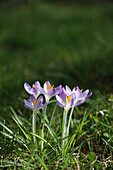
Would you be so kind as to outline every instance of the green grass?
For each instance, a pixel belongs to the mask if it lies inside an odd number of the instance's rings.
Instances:
[[[94,168],[99,169],[112,168],[112,164],[113,162],[112,158],[113,150],[113,127],[112,129],[113,117],[112,115],[113,111],[112,107],[113,97],[111,96],[104,96],[99,93],[97,99],[91,99],[87,100],[83,106],[76,107],[73,114],[73,127],[72,125],[69,137],[69,141],[66,147],[65,154],[62,158],[62,150],[60,149],[62,140],[61,139],[61,130],[62,114],[63,110],[58,107],[55,113],[51,126],[53,130],[56,134],[55,136],[50,134],[46,135],[48,131],[48,126],[45,126],[45,131],[44,148],[42,152],[40,148],[41,146],[41,139],[38,135],[40,135],[41,126],[42,122],[39,114],[37,117],[37,131],[38,150],[37,154],[34,150],[34,146],[32,138],[31,129],[31,118],[32,116],[31,111],[28,111],[29,115],[25,116],[24,113],[20,113],[16,114],[14,110],[12,110],[12,120],[6,122],[0,123],[1,127],[1,138],[0,142],[1,146],[1,163],[0,167],[10,167],[11,170],[16,168],[20,169],[23,168],[32,169],[36,168],[40,169],[40,168],[44,167],[44,169],[63,169],[67,168],[72,169],[76,169],[78,165],[82,169],[89,169]],[[49,121],[50,121],[54,104],[48,107],[47,112],[48,117]],[[103,114],[100,113],[103,111]]]
[[[112,82],[113,68],[113,4],[96,5],[82,6],[74,4],[62,4],[41,2],[37,3],[31,3],[30,0],[28,4],[18,4],[4,3],[0,5],[0,115],[0,119],[3,124],[13,131],[19,139],[17,139],[1,126],[1,131],[8,134],[8,136],[1,135],[0,143],[1,143],[0,149],[1,159],[1,167],[8,167],[24,169],[27,167],[29,169],[44,167],[50,169],[54,168],[58,169],[62,169],[65,167],[72,169],[76,169],[77,163],[77,159],[81,168],[89,168],[93,167],[98,168],[111,168],[112,164],[113,138],[112,136],[113,132],[112,126],[113,120],[112,102],[108,101],[109,96],[108,92],[112,94],[113,86]],[[63,160],[61,158],[61,153],[56,153],[52,148],[47,145],[44,152],[40,154],[40,149],[37,156],[33,150],[33,141],[27,140],[21,130],[11,117],[12,113],[8,106],[12,106],[24,123],[24,127],[22,126],[26,133],[33,137],[29,134],[31,127],[31,113],[23,107],[23,99],[28,97],[23,87],[24,81],[32,84],[35,80],[39,80],[43,84],[47,79],[56,86],[60,84],[72,87],[78,85],[82,88],[86,89],[88,88],[93,91],[93,96],[84,107],[80,106],[80,110],[75,110],[73,117],[74,122],[74,126],[71,130],[70,140],[74,134],[76,134],[75,141],[71,149],[68,150],[69,155]],[[55,116],[52,127],[58,135],[61,130],[60,124],[62,120],[62,110],[57,108],[57,113]],[[75,130],[82,124],[78,124],[78,122],[82,122],[85,111],[87,115],[90,113],[85,122],[90,120],[85,126],[84,124],[81,131]],[[101,110],[107,110],[104,116],[96,113]],[[49,143],[57,147],[49,135]],[[49,120],[51,117],[51,113],[54,106],[49,108]],[[40,130],[40,117],[38,122]],[[24,144],[28,147],[29,151],[27,149]],[[94,107],[91,113],[90,112],[93,107]],[[40,141],[38,147],[40,148]]]

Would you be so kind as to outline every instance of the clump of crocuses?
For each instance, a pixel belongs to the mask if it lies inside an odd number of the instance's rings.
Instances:
[[[33,138],[35,144],[36,150],[37,148],[37,143],[35,135],[36,133],[36,118],[37,114],[41,108],[43,111],[43,119],[44,119],[42,127],[42,133],[41,138],[44,139],[44,124],[46,120],[47,109],[47,105],[48,105],[52,97],[55,96],[56,98],[57,105],[64,108],[62,126],[62,153],[68,141],[66,137],[67,136],[69,135],[70,124],[72,117],[72,112],[73,114],[74,107],[78,106],[85,102],[85,100],[91,96],[92,95],[92,91],[90,94],[88,88],[86,91],[82,92],[82,90],[80,90],[78,86],[75,87],[71,90],[66,84],[66,87],[65,88],[60,85],[58,87],[54,87],[54,85],[51,85],[49,81],[45,82],[42,88],[38,80],[32,85],[32,88],[29,84],[25,83],[24,86],[25,90],[30,94],[30,98],[28,102],[25,98],[24,101],[24,106],[29,109],[33,110],[32,128],[33,130],[34,135]],[[70,112],[67,112],[71,109],[70,116],[69,114],[69,119],[67,122],[67,114]],[[44,145],[42,139],[41,144],[41,149],[43,150]],[[44,98],[45,96],[45,100]]]

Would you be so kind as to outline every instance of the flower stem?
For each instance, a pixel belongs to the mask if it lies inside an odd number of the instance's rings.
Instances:
[[[37,114],[34,110],[33,112],[32,124],[32,128],[33,134],[36,134],[36,118]],[[37,150],[37,141],[35,136],[33,136],[33,140],[35,145],[35,149]]]
[[[72,115],[74,108],[75,107],[72,107],[71,112],[69,118],[67,130],[67,137],[69,134],[69,130],[71,121]]]
[[[47,105],[44,110],[44,117],[42,128],[42,137],[44,140],[44,123],[45,121],[44,120],[46,120],[46,115]],[[43,150],[44,146],[44,141],[41,141],[41,150]]]
[[[67,116],[68,111],[64,110],[63,117],[62,130],[62,150],[64,154],[64,150],[66,139],[64,139],[66,136],[66,131],[68,130],[66,130]]]

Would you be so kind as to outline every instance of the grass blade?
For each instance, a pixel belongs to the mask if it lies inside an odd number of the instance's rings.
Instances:
[[[42,166],[46,169],[44,170],[48,170],[48,169],[46,165],[42,159],[37,155],[37,157]]]
[[[31,138],[23,129],[14,117],[12,117],[13,119],[16,123],[26,138],[27,139],[30,141],[31,141]]]
[[[36,134],[32,133],[29,133],[32,135],[43,141],[53,149],[53,150],[58,152],[52,145],[40,136]]]
[[[19,123],[21,125],[23,125],[23,123],[19,118],[13,108],[10,106],[10,108],[16,119]]]

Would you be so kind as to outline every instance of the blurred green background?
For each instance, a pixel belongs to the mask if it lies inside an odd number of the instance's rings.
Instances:
[[[23,105],[23,98],[26,97],[26,93],[23,87],[24,82],[28,82],[30,84],[37,80],[43,83],[48,80],[56,86],[60,84],[64,85],[68,85],[71,87],[78,85],[85,90],[86,89],[96,90],[98,89],[103,93],[112,93],[113,89],[113,13],[113,5],[112,1],[98,0],[94,0],[90,1],[86,0],[54,1],[50,0],[46,1],[32,0],[0,0],[0,113],[5,116],[4,113],[10,105],[16,108],[21,107],[18,105]]]

